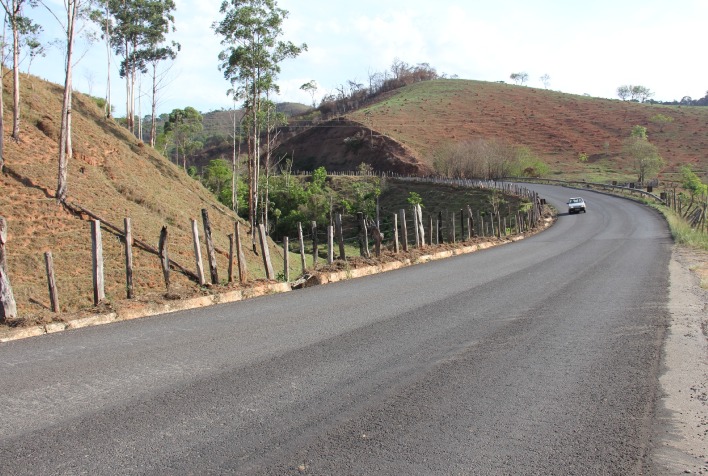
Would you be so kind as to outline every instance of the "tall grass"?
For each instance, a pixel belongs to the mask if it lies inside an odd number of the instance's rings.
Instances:
[[[672,210],[664,206],[655,206],[666,218],[670,228],[671,233],[676,243],[702,250],[708,252],[708,234],[692,228],[682,217]]]

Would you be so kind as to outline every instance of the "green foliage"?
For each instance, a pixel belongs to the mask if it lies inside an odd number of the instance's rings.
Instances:
[[[418,193],[414,192],[409,192],[409,195],[407,199],[407,202],[413,206],[420,205],[423,207],[423,202],[422,198]]]
[[[325,167],[321,166],[314,170],[312,174],[312,180],[311,187],[317,188],[319,190],[324,190],[325,185],[327,177],[327,173]]]
[[[587,163],[587,162],[589,158],[587,154],[583,152],[581,152],[578,158],[581,163]]]
[[[699,176],[694,173],[690,166],[682,166],[680,170],[682,178],[682,187],[689,192],[691,196],[702,195],[708,193],[708,185],[702,182]]]
[[[661,133],[662,131],[663,133],[664,126],[673,122],[675,118],[661,114],[657,114],[651,117],[650,121],[652,122],[659,125]]]
[[[632,129],[630,136],[630,137],[648,140],[647,132],[647,128],[639,125],[635,125]]]
[[[643,183],[648,179],[655,177],[665,164],[663,158],[659,155],[657,147],[650,143],[647,136],[645,127],[637,125],[633,128],[629,137],[625,140],[623,148],[623,153],[634,161],[636,171],[639,183]]]

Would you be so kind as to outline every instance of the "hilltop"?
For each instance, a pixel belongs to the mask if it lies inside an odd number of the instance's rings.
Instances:
[[[60,305],[63,312],[73,312],[92,307],[90,217],[57,204],[53,197],[57,179],[58,148],[62,87],[31,76],[22,75],[21,135],[18,143],[9,138],[12,126],[12,76],[7,74],[3,89],[5,105],[5,171],[0,176],[0,214],[7,219],[9,232],[7,247],[8,266],[19,314],[39,320],[51,320],[44,265],[44,251],[52,251],[56,271]],[[228,234],[233,233],[235,215],[219,203],[207,189],[157,152],[142,143],[112,119],[105,119],[92,98],[75,92],[73,106],[73,159],[69,162],[68,203],[85,209],[122,229],[124,218],[131,217],[134,237],[156,248],[162,226],[168,226],[168,255],[185,268],[195,270],[190,218],[197,220],[203,238],[201,210],[208,209],[217,253],[217,266],[221,283],[226,281],[229,247]],[[125,298],[125,272],[121,238],[104,228],[103,241],[107,299],[114,303]],[[157,256],[134,248],[136,297],[138,301],[146,299],[161,299],[166,290]],[[172,294],[193,293],[197,287],[185,275],[172,271]],[[260,258],[246,250],[253,278],[263,274]],[[204,245],[205,273],[210,275]],[[275,248],[270,252],[276,261],[279,252]],[[247,248],[248,238],[241,238]]]
[[[663,176],[670,177],[682,165],[690,165],[698,172],[708,171],[708,107],[669,106],[587,97],[528,87],[469,80],[439,79],[409,85],[384,96],[381,100],[336,119],[320,123],[313,128],[288,139],[279,147],[279,153],[293,154],[296,168],[308,168],[323,165],[329,170],[353,170],[359,162],[367,162],[379,170],[409,171],[412,166],[418,174],[430,173],[433,168],[433,153],[442,143],[480,139],[494,139],[529,148],[549,165],[553,174],[575,179],[592,179],[600,176],[633,181],[635,176],[631,162],[621,156],[622,142],[636,124],[647,127],[650,141],[655,144],[668,164]],[[662,125],[653,119],[660,113],[673,121]],[[581,153],[588,156],[587,162],[581,163],[578,158]]]

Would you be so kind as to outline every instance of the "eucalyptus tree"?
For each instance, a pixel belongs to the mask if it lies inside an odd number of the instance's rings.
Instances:
[[[278,90],[275,80],[280,72],[280,65],[284,60],[296,57],[308,47],[304,44],[299,46],[279,39],[283,35],[282,26],[288,14],[286,10],[279,8],[275,0],[226,0],[221,4],[220,12],[223,16],[222,20],[213,23],[212,27],[217,35],[222,36],[221,43],[225,48],[219,55],[219,68],[230,83],[234,96],[244,101],[244,110],[248,117],[245,121],[248,146],[249,192],[248,201],[250,222],[254,247],[258,203],[258,183],[260,166],[262,121],[260,120],[263,96],[268,92]]]
[[[15,141],[19,141],[20,131],[20,78],[19,73],[20,51],[20,39],[23,34],[30,33],[36,33],[42,28],[35,24],[27,17],[23,13],[23,8],[26,6],[34,7],[38,5],[38,0],[0,0],[0,4],[5,12],[6,18],[10,25],[12,31],[13,41],[12,53],[13,59],[13,120],[12,137]]]
[[[110,39],[113,49],[119,55],[123,57],[119,70],[120,76],[126,80],[126,117],[128,129],[134,132],[135,104],[135,86],[138,75],[148,71],[148,64],[155,61],[159,62],[175,55],[176,44],[170,47],[164,46],[166,36],[169,32],[174,30],[174,17],[172,13],[175,8],[174,0],[107,0],[107,11],[113,22]]]
[[[78,24],[83,20],[87,19],[94,4],[94,0],[64,0],[62,13],[66,15],[62,21],[54,11],[49,9],[50,13],[56,18],[63,27],[66,41],[65,54],[65,76],[60,129],[57,189],[54,196],[59,204],[66,199],[67,189],[68,161],[72,158],[72,142],[71,117],[73,84],[72,83],[72,72],[74,48],[74,40],[79,29]]]

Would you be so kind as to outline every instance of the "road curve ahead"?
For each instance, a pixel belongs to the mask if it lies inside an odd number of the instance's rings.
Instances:
[[[668,266],[672,242],[663,218],[650,209],[623,199],[582,191],[589,212],[567,216],[564,202],[578,191],[538,185],[538,192],[561,212],[556,224],[545,232],[513,244],[365,278],[194,311],[67,332],[0,344],[0,474],[207,474],[428,475],[475,474],[612,475],[653,474],[651,451],[661,346],[667,320]]]

